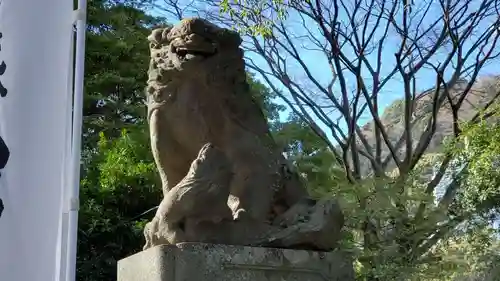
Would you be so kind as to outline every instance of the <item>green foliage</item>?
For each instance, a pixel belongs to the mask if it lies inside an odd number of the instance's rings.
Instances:
[[[457,146],[456,155],[468,163],[468,171],[466,179],[464,181],[467,188],[459,194],[461,204],[461,208],[481,214],[489,214],[492,209],[498,210],[500,206],[500,171],[499,167],[500,145],[500,128],[497,122],[500,115],[500,107],[496,106],[495,111],[494,121],[482,119],[476,123],[463,125],[463,133],[461,137],[461,145]]]
[[[278,96],[274,93],[267,87],[256,79],[252,73],[247,73],[247,81],[249,85],[250,91],[254,99],[257,103],[262,109],[265,116],[269,122],[271,127],[274,127],[275,123],[279,123],[280,113],[285,110],[285,106],[275,103],[274,100]]]
[[[157,205],[161,197],[156,169],[149,148],[149,141],[146,124],[144,119],[145,113],[143,90],[146,84],[149,59],[149,51],[146,39],[152,26],[162,24],[164,20],[146,15],[143,11],[137,8],[138,1],[119,1],[91,0],[88,4],[88,24],[86,58],[84,113],[83,165],[80,198],[79,238],[77,262],[77,279],[87,281],[116,280],[116,261],[140,250],[143,244],[142,225],[152,214],[140,215]]]
[[[427,176],[443,159],[447,150],[437,154],[426,154],[412,171],[405,176],[404,189],[396,181],[400,175],[395,171],[386,178],[366,178],[353,184],[348,181],[343,170],[337,163],[333,155],[322,140],[305,124],[300,119],[292,118],[289,123],[280,124],[279,130],[275,135],[276,139],[286,144],[289,158],[295,162],[299,171],[303,175],[312,194],[317,197],[334,196],[339,199],[346,216],[346,225],[341,246],[344,250],[350,251],[356,259],[355,265],[359,281],[377,276],[383,280],[418,280],[435,281],[454,280],[468,276],[479,276],[488,270],[496,256],[491,253],[498,250],[499,241],[488,225],[488,221],[480,218],[473,224],[472,217],[456,231],[452,231],[439,240],[431,251],[410,264],[406,263],[404,254],[401,254],[400,239],[406,236],[405,232],[391,233],[393,227],[391,221],[402,216],[395,203],[404,204],[406,210],[414,215],[422,203],[429,205],[423,216],[427,219],[406,230],[408,235],[432,230],[449,219],[441,213],[435,204],[436,197],[423,192],[429,180]],[[484,210],[491,210],[491,201],[498,192],[498,171],[493,164],[500,153],[498,150],[499,130],[493,123],[482,122],[464,128],[464,137],[468,136],[468,150],[455,149],[455,158],[470,159],[470,173],[461,190],[463,195],[470,199],[458,201],[463,202],[470,201],[468,208],[474,207],[474,214],[478,214],[477,206],[483,206],[487,200],[489,205]],[[373,222],[379,235],[373,248],[366,248],[363,244],[364,227],[362,222],[367,220]],[[378,264],[372,268],[366,266],[365,259],[376,256]]]
[[[277,124],[274,136],[279,146],[283,147],[288,157],[296,166],[299,172],[304,178],[311,194],[316,197],[322,197],[331,194],[338,182],[345,182],[345,173],[337,164],[336,160],[333,154],[326,145],[310,127],[296,116],[291,116],[288,121]]]
[[[237,20],[234,21],[234,27],[240,32],[245,34],[260,35],[265,37],[267,36],[271,36],[272,32],[272,28],[270,27],[273,21],[272,19],[277,19],[277,20],[286,18],[288,15],[285,5],[285,0],[273,0],[269,1],[263,0],[242,0],[238,1],[222,0],[220,4],[220,12],[228,15],[232,18],[244,17],[243,18],[251,17],[256,20],[256,24],[252,26],[246,26],[239,24],[241,22]],[[250,9],[247,7],[253,7]]]
[[[81,199],[82,205],[80,210],[77,273],[78,280],[116,280],[116,261],[138,251],[144,243],[143,239],[142,228],[145,222],[151,215],[142,215],[145,211],[157,205],[162,195],[155,165],[149,150],[147,133],[142,125],[129,131],[123,130],[121,135],[115,139],[109,139],[101,132],[96,153],[90,164],[85,167],[85,176],[81,183]]]
[[[488,272],[496,267],[500,256],[500,242],[495,235],[497,235],[496,231],[487,225],[483,220],[474,224],[464,224],[462,231],[457,231],[447,239],[438,243],[429,255],[440,259],[436,262],[420,265],[416,273],[413,274],[412,280],[440,281],[465,280],[477,280],[476,278],[488,275]],[[487,279],[483,277],[478,280],[489,280],[494,281],[494,279]]]

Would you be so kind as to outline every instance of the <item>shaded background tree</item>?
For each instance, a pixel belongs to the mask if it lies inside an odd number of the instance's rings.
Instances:
[[[88,22],[85,67],[84,126],[83,130],[81,198],[78,239],[77,276],[78,280],[112,280],[116,278],[116,261],[124,256],[140,249],[142,232],[137,224],[141,219],[140,214],[156,204],[162,193],[156,188],[157,176],[149,150],[149,142],[146,127],[143,91],[147,78],[149,51],[145,38],[149,35],[151,27],[163,23],[163,19],[149,16],[131,1],[121,1],[91,0],[88,4]]]
[[[165,24],[164,18],[150,16],[142,9],[141,1],[90,0],[88,4],[88,23],[86,41],[85,74],[84,127],[84,148],[94,145],[99,139],[99,133],[105,131],[108,135],[119,136],[122,128],[144,122],[146,111],[142,105],[145,98],[143,93],[144,85],[147,80],[147,70],[149,63],[149,49],[144,39],[148,36],[152,27]]]

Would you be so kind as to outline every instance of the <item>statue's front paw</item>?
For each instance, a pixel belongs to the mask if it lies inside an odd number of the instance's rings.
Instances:
[[[151,223],[153,222],[149,222],[145,225],[144,229],[145,245],[143,246],[143,250],[146,250],[152,247],[153,245],[153,235],[154,235],[151,228]]]

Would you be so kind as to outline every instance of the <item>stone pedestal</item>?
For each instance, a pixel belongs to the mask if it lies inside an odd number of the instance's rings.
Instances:
[[[355,279],[352,264],[349,259],[339,253],[333,252],[326,253],[301,250],[293,250],[208,244],[194,243],[182,243],[175,246],[157,246],[118,261],[118,281],[351,281]]]

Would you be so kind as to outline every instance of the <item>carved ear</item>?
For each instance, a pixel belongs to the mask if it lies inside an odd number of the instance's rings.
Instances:
[[[154,29],[150,35],[147,38],[148,41],[153,44],[159,44],[162,40],[162,33],[163,29],[161,28],[157,29]]]
[[[168,43],[167,40],[167,36],[170,31],[171,31],[172,27],[173,26],[167,26],[165,27],[157,28],[153,30],[151,34],[147,37],[147,40],[151,42],[150,43],[157,45],[158,44],[163,44]]]
[[[166,27],[165,27],[162,32],[162,40],[161,38],[162,42],[163,42],[167,43],[168,41],[168,35],[172,29],[174,27],[171,25]]]

